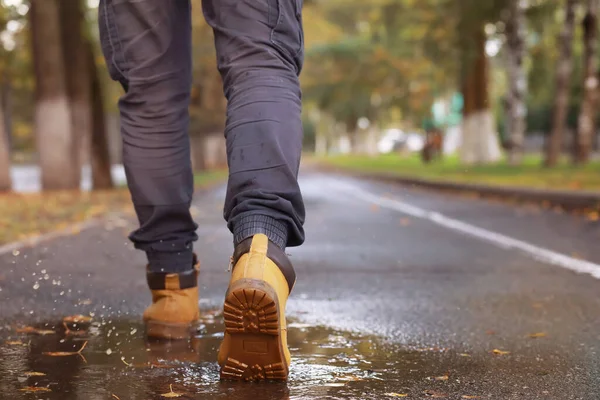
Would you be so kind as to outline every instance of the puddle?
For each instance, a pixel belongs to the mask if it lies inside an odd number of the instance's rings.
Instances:
[[[17,326],[0,331],[0,399],[58,399],[63,400],[126,399],[137,400],[174,398],[185,399],[372,399],[393,398],[407,393],[407,398],[491,398],[485,394],[491,384],[488,371],[476,357],[439,348],[409,349],[387,343],[376,337],[351,334],[322,327],[312,327],[293,321],[289,324],[289,340],[293,361],[288,383],[240,383],[220,382],[216,358],[224,327],[220,316],[214,312],[206,318],[199,334],[189,343],[146,342],[142,325],[137,321],[108,319],[102,322],[69,323],[66,330],[62,323],[36,325],[33,332],[17,331]],[[511,372],[527,374],[529,368],[526,364]],[[504,365],[501,358],[497,358],[500,370]],[[172,392],[182,396],[163,396]]]

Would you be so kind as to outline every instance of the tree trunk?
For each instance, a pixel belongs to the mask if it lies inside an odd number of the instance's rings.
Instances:
[[[88,83],[91,87],[91,103],[88,104],[91,108],[91,129],[90,152],[92,183],[93,190],[108,189],[113,188],[113,182],[111,172],[111,165],[105,114],[102,88],[95,61],[92,42],[86,42],[86,53],[88,57],[87,69],[89,67],[89,76],[91,79]]]
[[[74,182],[72,169],[79,167],[73,163],[73,156],[75,145],[71,129],[71,113],[65,79],[65,71],[59,21],[59,12],[57,0],[32,0],[29,14],[32,38],[32,48],[36,82],[35,128],[42,179],[42,186],[43,190],[68,189],[79,189],[79,182]]]
[[[12,126],[13,128],[12,119],[12,86],[10,81],[10,77],[5,75],[2,84],[0,96],[0,102],[2,109],[1,113],[3,114],[4,118],[4,130],[9,149],[12,147]]]
[[[460,149],[461,161],[467,164],[481,164],[494,162],[499,160],[501,156],[498,140],[495,130],[493,115],[490,107],[488,87],[489,63],[485,50],[486,37],[482,27],[475,32],[476,41],[476,47],[464,55],[463,62],[467,63],[463,69],[463,91],[464,103],[462,133],[462,141]]]
[[[83,35],[83,24],[84,18],[81,0],[59,0],[60,22],[67,90],[71,111],[71,125],[73,145],[72,161],[74,166],[69,173],[74,185],[79,185],[81,180],[82,150],[83,138],[90,138],[92,129],[91,122],[91,99],[90,70],[87,64],[89,60],[86,54],[86,40]]]
[[[358,123],[358,119],[353,116],[349,116],[346,120],[346,131],[348,139],[350,153],[359,153],[359,140]]]
[[[5,127],[5,121],[6,117],[4,115],[5,107],[2,101],[2,97],[0,97],[0,192],[8,191],[11,189],[10,166],[10,154],[8,136]]]
[[[598,79],[597,72],[598,64],[597,60],[598,18],[598,11],[600,7],[600,0],[587,0],[587,11],[583,21],[584,41],[584,90],[583,99],[578,120],[578,125],[573,155],[575,164],[584,164],[588,162],[591,150],[593,140],[596,130],[595,122],[598,93]]]
[[[524,60],[526,49],[525,39],[526,37],[526,25],[524,5],[523,0],[510,0],[505,22],[506,26],[507,48],[507,67],[509,87],[507,98],[507,124],[508,129],[507,133],[509,153],[509,162],[514,165],[519,165],[522,161],[524,140],[526,128],[526,115],[527,111],[525,101],[527,89],[527,79],[524,64]]]
[[[572,71],[572,45],[574,33],[575,17],[575,7],[578,0],[566,0],[566,13],[564,25],[560,40],[560,46],[559,57],[557,65],[555,96],[552,125],[552,129],[546,150],[545,166],[554,166],[558,163],[563,145],[565,125],[568,110],[570,82]]]

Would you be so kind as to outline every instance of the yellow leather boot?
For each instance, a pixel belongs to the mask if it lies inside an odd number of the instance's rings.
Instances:
[[[290,354],[287,345],[287,333],[285,315],[286,302],[296,279],[294,270],[284,251],[268,240],[267,236],[260,234],[244,241],[237,246],[232,259],[233,271],[224,306],[225,334],[220,348],[218,360],[221,367],[221,379],[256,381],[267,379],[286,380],[289,372]]]
[[[146,334],[149,338],[158,339],[189,339],[192,333],[198,327],[200,318],[199,305],[198,278],[199,264],[194,256],[194,268],[188,271],[177,273],[162,273],[147,271],[147,281],[152,293],[152,305],[145,310],[143,317],[146,327]]]

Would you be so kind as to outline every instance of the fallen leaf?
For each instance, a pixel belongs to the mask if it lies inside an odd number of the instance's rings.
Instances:
[[[543,332],[538,332],[540,333],[534,333],[529,335],[530,338],[542,338],[547,336],[547,334]]]
[[[492,352],[494,353],[492,354],[501,355],[507,355],[511,353],[507,351],[503,351],[498,349],[494,349]]]
[[[44,392],[51,392],[52,390],[46,387],[28,387],[20,389],[20,391],[29,393]]]
[[[385,393],[386,396],[401,398],[408,397],[408,394],[394,393]]]
[[[472,396],[468,395],[464,395],[460,397],[463,399],[479,399],[482,397],[478,396]]]
[[[433,378],[437,381],[446,381],[450,378],[449,377],[448,375],[442,375],[444,376],[440,376]]]
[[[65,357],[69,356],[78,355],[87,363],[87,361],[83,355],[81,354],[83,350],[86,346],[88,342],[86,340],[82,346],[77,352],[47,352],[41,353],[44,355],[58,357]]]
[[[411,221],[410,220],[409,218],[402,218],[400,221],[400,225],[403,226],[409,226]]]
[[[72,316],[68,316],[63,318],[63,322],[68,323],[88,323],[92,321],[92,317],[81,315],[74,315]]]
[[[117,395],[113,394],[112,393],[112,397],[118,400],[120,400],[120,399]]]
[[[16,331],[18,333],[23,333],[43,335],[49,335],[57,333],[53,330],[47,330],[37,329],[33,327],[29,326],[25,326],[27,327],[17,328]]]
[[[495,331],[491,330],[487,330],[486,333],[488,335],[495,335]]]
[[[587,220],[592,221],[597,221],[600,219],[600,215],[597,211],[593,211],[586,214],[586,216]]]
[[[170,387],[170,391],[169,393],[161,394],[161,397],[170,398],[174,398],[183,396],[183,394],[177,393],[173,391],[172,386],[171,384]]]
[[[327,383],[325,384],[324,385],[324,386],[333,387],[341,387],[345,386],[345,383]]]
[[[342,381],[363,381],[363,378],[362,378],[355,376],[349,375],[347,376],[343,376],[335,378]]]
[[[437,392],[432,390],[427,390],[423,392],[426,396],[434,398],[446,398],[447,396],[447,394],[441,392]]]
[[[86,300],[82,300],[77,304],[82,305],[89,305],[93,302],[89,299],[84,299]]]
[[[29,372],[25,372],[24,375],[29,377],[36,376],[46,376],[46,374],[45,373],[30,371]]]
[[[18,340],[14,341],[8,341],[4,343],[11,346],[21,346],[26,345],[21,341]]]
[[[63,326],[65,330],[65,334],[67,335],[78,336],[83,336],[87,335],[87,331],[83,330],[79,330],[75,329],[75,330],[70,329],[66,322],[63,322]]]
[[[459,356],[464,357],[471,357],[471,355],[466,353],[460,353]]]

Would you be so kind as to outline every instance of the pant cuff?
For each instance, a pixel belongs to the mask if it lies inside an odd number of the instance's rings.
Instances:
[[[175,252],[158,252],[154,251],[146,253],[148,260],[148,270],[152,272],[160,272],[175,273],[187,271],[193,269],[194,260],[193,249]]]
[[[282,249],[286,248],[288,237],[288,229],[287,224],[269,216],[263,215],[249,215],[243,217],[236,221],[233,228],[234,240],[234,246],[237,246],[240,242],[257,234],[263,234],[267,236],[269,240]]]

